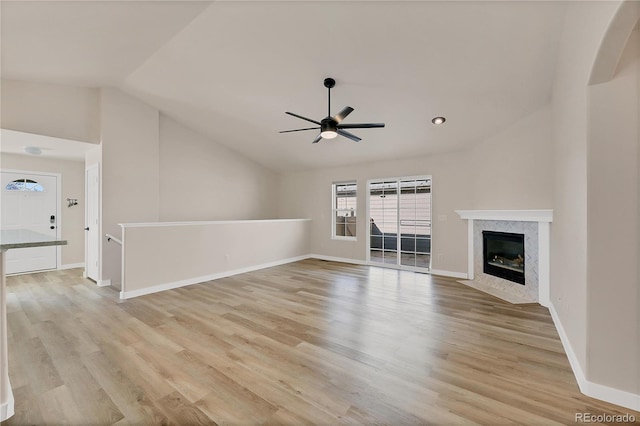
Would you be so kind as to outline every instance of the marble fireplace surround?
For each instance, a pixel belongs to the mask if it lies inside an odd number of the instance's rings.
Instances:
[[[495,296],[512,303],[537,303],[549,307],[549,279],[550,227],[553,217],[553,210],[455,210],[462,219],[468,220],[468,281],[460,281],[464,284]],[[505,232],[521,233],[525,235],[525,248],[526,264],[525,276],[526,282],[525,286],[502,279],[484,274],[482,270],[482,230],[489,230]]]

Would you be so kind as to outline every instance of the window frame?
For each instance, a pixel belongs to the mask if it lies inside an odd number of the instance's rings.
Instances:
[[[356,180],[348,180],[346,181],[332,182],[331,221],[331,239],[334,240],[353,241],[357,241],[358,230],[357,229],[357,222],[358,184]],[[336,220],[339,212],[353,212],[353,215],[356,219],[356,236],[337,235],[337,224]],[[353,185],[355,188],[355,200],[356,208],[339,209],[337,205],[337,188],[343,185]]]

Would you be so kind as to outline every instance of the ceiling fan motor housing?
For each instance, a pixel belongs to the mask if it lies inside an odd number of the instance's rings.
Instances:
[[[337,132],[337,121],[330,117],[328,117],[321,120],[321,132],[330,131]]]

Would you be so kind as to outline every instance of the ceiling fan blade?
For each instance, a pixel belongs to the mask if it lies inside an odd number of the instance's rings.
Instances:
[[[319,142],[322,138],[323,137],[319,134],[312,142],[314,144]]]
[[[348,106],[347,106],[335,116],[334,119],[339,123],[351,113],[354,109]]]
[[[338,129],[337,132],[338,134],[348,138],[356,142],[360,142],[361,140],[362,139],[358,137],[351,133],[347,132],[343,130]]]
[[[349,129],[368,128],[381,128],[385,127],[385,123],[357,123],[355,124],[341,124],[337,125],[338,129]]]
[[[304,117],[291,112],[286,112],[286,114],[302,119],[313,123],[318,125],[322,124],[320,122]]]
[[[321,128],[315,127],[313,128],[308,128],[298,129],[282,131],[278,132],[280,133],[285,133],[294,132],[310,130],[317,130]]]

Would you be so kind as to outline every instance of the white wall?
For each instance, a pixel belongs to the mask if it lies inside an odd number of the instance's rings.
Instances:
[[[615,74],[616,65],[633,26],[640,16],[640,8],[636,2],[574,2],[568,6],[553,95],[554,131],[555,135],[554,220],[552,227],[551,306],[581,390],[588,395],[640,410],[640,335],[638,331],[640,296],[637,265],[640,252],[638,177],[640,123],[637,33]],[[590,81],[599,83],[589,86]]]
[[[277,182],[277,175],[264,167],[199,134],[161,113],[160,118],[160,220],[167,221],[241,219],[263,219],[276,217],[277,201],[275,194]]]
[[[159,111],[115,89],[101,89],[102,191],[102,232],[120,236],[121,231],[118,224],[125,222],[150,222],[159,220]],[[121,253],[119,245],[102,238],[102,280],[110,280],[112,285],[120,288]]]
[[[473,187],[473,209],[551,209],[553,204],[553,143],[551,106],[548,105],[508,127],[472,149],[470,168],[472,176],[470,182]]]
[[[100,164],[102,161],[102,146],[101,144],[96,146],[96,147],[89,150],[85,153],[85,166],[88,167],[95,164]]]
[[[191,130],[142,102],[116,89],[101,89],[101,151],[87,156],[87,161],[101,162],[102,190],[102,232],[120,236],[119,223],[227,219],[263,219],[276,217],[276,174]],[[119,287],[121,264],[120,246],[103,238],[102,251],[102,280],[110,280],[115,287]]]
[[[471,191],[466,183],[465,154],[455,153],[404,160],[373,163],[337,168],[287,174],[282,176],[280,212],[281,217],[309,217],[313,219],[311,227],[311,253],[320,255],[338,257],[361,261],[366,260],[366,227],[370,225],[366,212],[366,188],[367,180],[377,178],[429,175],[433,178],[432,203],[434,222],[432,229],[432,246],[435,254],[432,268],[461,273],[466,271],[466,224],[454,213],[455,209],[465,208],[465,200],[471,200]],[[356,222],[358,241],[331,240],[331,207],[332,199],[331,186],[333,182],[347,181],[356,180],[358,184],[357,217]],[[317,148],[322,149],[321,143]]]
[[[558,63],[552,98],[554,141],[554,171],[553,192],[554,221],[551,227],[551,302],[557,312],[575,354],[577,362],[584,368],[587,360],[587,142],[587,118],[586,87],[599,44],[617,7],[617,2],[570,2],[567,8],[563,34],[560,43]]]
[[[403,160],[394,160],[336,168],[284,174],[281,178],[280,217],[313,217],[311,236],[311,252],[316,254],[362,261],[366,259],[366,228],[369,224],[366,214],[366,183],[367,179],[424,175],[431,175],[433,180],[432,268],[437,271],[465,274],[467,270],[467,224],[453,211],[459,209],[547,209],[552,207],[552,178],[550,108],[546,106],[483,141],[470,150]],[[357,241],[331,240],[331,183],[357,179],[358,187]],[[316,147],[322,150],[322,143]]]
[[[99,105],[99,89],[56,85],[3,79],[1,83],[1,114],[0,127],[13,130],[99,144],[100,138]]]
[[[640,90],[638,82],[640,74],[640,31],[636,30],[627,44],[616,74],[612,80],[589,87],[588,94],[588,238],[588,282],[587,305],[588,312],[587,371],[590,381],[640,395],[640,338],[637,332],[640,322],[640,291],[637,265],[640,258],[640,215],[638,194],[640,187],[640,134],[638,130]]]
[[[67,160],[3,153],[1,157],[1,168],[8,169],[57,173],[61,174],[61,192],[59,196],[61,200],[61,215],[62,239],[67,240],[69,244],[61,246],[62,266],[84,263],[84,211],[85,207],[84,174],[84,161]],[[68,207],[67,198],[78,198],[78,206]]]

